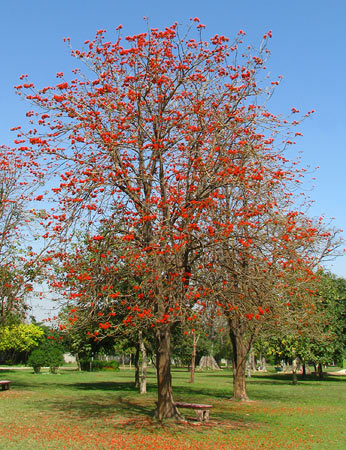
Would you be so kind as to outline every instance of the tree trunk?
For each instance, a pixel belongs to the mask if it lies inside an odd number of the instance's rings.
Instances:
[[[156,358],[154,354],[153,353],[150,357],[150,360],[155,369],[156,369]]]
[[[147,384],[147,359],[146,350],[143,339],[142,332],[143,331],[139,331],[139,346],[141,354],[141,358],[140,377],[140,384],[139,386],[140,390],[140,394],[146,394],[147,392],[146,388]]]
[[[267,372],[266,365],[266,358],[262,356],[262,372]]]
[[[246,360],[249,350],[249,346],[246,345],[244,335],[240,326],[232,321],[229,322],[230,328],[230,339],[232,344],[233,352],[233,399],[239,401],[243,401],[248,400],[246,389]]]
[[[324,379],[323,368],[322,363],[318,363],[318,368],[317,366],[318,372],[318,376],[320,380],[323,380]]]
[[[192,356],[191,361],[190,378],[189,382],[192,383],[194,382],[195,369],[196,361],[197,345],[200,335],[196,336],[194,332],[193,337],[193,341]]]
[[[254,353],[252,349],[250,349],[247,359],[246,364],[246,376],[250,379],[253,371],[254,373],[257,369],[255,361],[255,357]]]
[[[293,385],[296,385],[298,380],[297,377],[297,376],[298,359],[294,358],[292,362],[292,381]]]
[[[248,358],[250,365],[250,370],[254,372],[258,371],[257,370],[257,368],[255,360],[255,355],[253,351],[251,349]]]
[[[167,418],[182,418],[173,401],[172,385],[170,365],[170,341],[171,333],[170,324],[163,324],[156,329],[156,342],[157,346],[156,355],[157,380],[158,392],[158,400],[155,415],[159,422]]]
[[[251,363],[250,358],[247,358],[246,363],[246,369],[245,367],[246,372],[246,376],[249,378],[251,378],[252,373],[251,372]]]
[[[76,360],[78,371],[81,372],[82,370],[80,362],[79,354],[77,352],[76,354]]]
[[[140,376],[139,372],[140,372],[139,362],[140,348],[139,349],[140,344],[138,342],[138,345],[136,349],[135,358],[135,362],[134,360],[135,366],[135,387],[138,388],[140,387]]]
[[[302,367],[302,379],[305,379],[306,377],[306,366],[305,362],[303,362]]]

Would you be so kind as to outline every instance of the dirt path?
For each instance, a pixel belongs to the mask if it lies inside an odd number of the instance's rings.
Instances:
[[[327,375],[332,375],[335,376],[333,375],[341,376],[339,375],[343,376],[342,375],[346,376],[346,369],[344,369],[334,372],[327,372]]]

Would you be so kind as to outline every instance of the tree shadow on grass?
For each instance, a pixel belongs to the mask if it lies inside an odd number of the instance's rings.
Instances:
[[[26,380],[17,379],[13,384],[14,387],[34,390],[47,389],[51,391],[57,391],[62,389],[70,392],[83,390],[82,391],[94,393],[98,392],[103,393],[114,393],[119,394],[122,392],[125,394],[130,393],[134,394],[138,392],[134,382],[130,381],[126,382],[127,381],[99,381],[85,382],[67,383],[51,382],[47,383],[47,379],[35,377],[32,383]],[[148,393],[156,392],[156,385],[148,383],[147,388]]]
[[[71,384],[67,384],[63,385],[73,390],[94,391],[113,392],[117,393],[122,392],[131,392],[135,394],[138,393],[138,388],[136,388],[135,383],[131,381],[131,382],[122,381],[120,382],[116,381],[112,382],[108,381],[98,382],[80,382]],[[156,385],[151,383],[147,383],[147,393],[157,393]]]
[[[167,427],[167,431],[172,432],[179,432],[183,433],[191,431],[191,426],[198,426],[198,430],[202,432],[210,432],[210,427],[221,427],[218,431],[228,433],[230,428],[239,428],[260,426],[256,418],[251,418],[246,411],[240,411],[237,406],[226,402],[221,404],[220,400],[211,414],[211,424],[202,424],[197,422],[193,412],[185,410],[180,410],[186,420],[184,424],[166,421],[161,425],[154,419],[155,407],[155,402],[153,397],[131,397],[119,395],[106,398],[103,396],[95,396],[69,399],[68,401],[61,399],[55,399],[50,401],[46,401],[44,407],[47,412],[52,411],[61,413],[70,420],[103,420],[107,419],[107,427],[111,426],[113,430],[123,431],[125,427],[129,432],[144,429],[151,432],[155,429]]]
[[[109,381],[102,381],[98,382],[79,382],[71,384],[65,385],[69,388],[75,390],[75,389],[80,390],[93,391],[97,390],[102,391],[117,391],[132,392],[136,391],[135,384],[134,382],[124,382],[126,381],[119,382],[113,381],[115,382]]]
[[[174,388],[174,397],[176,401],[183,401],[195,403],[198,402],[209,403],[213,404],[213,400],[222,400],[230,402],[230,404],[239,404],[239,402],[232,400],[233,392],[231,388],[228,390],[213,390],[212,388],[208,387],[203,388],[199,386],[194,388],[178,386]],[[290,399],[290,393],[277,392],[276,390],[266,391],[261,391],[261,393],[253,392],[249,389],[248,395],[249,393],[250,400],[259,401],[285,401]]]
[[[98,381],[67,383],[63,383],[48,381],[45,377],[35,378],[32,383],[25,380],[16,380],[13,386],[20,389],[60,391],[66,389],[67,392],[74,393],[77,391],[83,391],[88,394],[88,398],[93,398],[94,394],[100,393],[103,399],[108,395],[122,395],[126,397],[133,395],[137,395],[138,391],[133,381]],[[194,403],[213,403],[213,400],[221,400],[230,401],[233,394],[231,386],[224,388],[219,388],[211,386],[201,386],[201,384],[193,384],[187,383],[187,386],[179,385],[173,387],[174,399],[177,401],[182,401]],[[279,400],[284,401],[290,398],[290,392],[277,392],[277,390],[266,391],[259,393],[250,393],[250,397],[254,400]],[[157,390],[156,384],[152,383],[147,383],[147,389],[148,397],[152,398],[156,396]],[[256,387],[262,384],[274,384],[274,383],[264,380],[258,380],[254,381],[248,381],[248,387],[251,388],[252,384]],[[280,385],[289,384],[287,381],[280,380],[275,384]]]
[[[26,389],[33,391],[45,390],[60,392],[65,397],[70,394],[73,399],[77,391],[81,392],[81,402],[92,402],[99,395],[107,405],[109,400],[120,398],[129,402],[137,398],[145,399],[145,397],[137,397],[138,391],[133,381],[118,380],[96,381],[98,380],[73,382],[69,379],[59,379],[55,377],[32,376],[32,382],[26,379],[18,379],[14,381],[13,388]],[[205,378],[214,377],[213,383],[206,384],[201,380],[193,384],[186,382],[186,385],[174,385],[173,391],[175,400],[196,403],[203,403],[214,404],[220,401],[230,402],[232,395],[231,378],[229,373],[225,374],[212,373]],[[292,390],[296,388],[292,386],[292,374],[255,374],[247,380],[248,390],[251,399],[257,401],[276,401],[285,402],[291,400]],[[150,401],[150,407],[145,406],[149,411],[154,409],[157,388],[153,379],[147,386],[148,395],[146,398]],[[321,381],[313,375],[307,375],[305,380],[298,379],[298,386],[317,386]],[[335,376],[328,376],[324,382],[342,383],[346,381]],[[215,383],[215,378],[226,377],[229,381],[228,385],[220,387],[220,383]],[[287,389],[280,390],[284,385]]]
[[[257,384],[266,384],[279,385],[288,384],[292,383],[292,374],[287,373],[271,374],[267,374],[253,375],[251,378],[247,379],[247,385],[252,383]],[[302,383],[305,385],[314,385],[318,382],[346,382],[346,377],[344,378],[339,376],[335,376],[324,374],[324,378],[321,380],[316,374],[312,373],[312,374],[305,375],[304,379],[300,373],[297,376],[298,383]]]
[[[97,381],[69,383],[60,383],[56,379],[47,386],[45,377],[34,377],[36,383],[32,384],[26,380],[18,380],[18,388],[47,392],[44,399],[31,398],[31,406],[49,414],[59,413],[72,421],[83,418],[104,421],[111,424],[112,428],[122,430],[126,427],[134,428],[141,427],[148,427],[152,429],[158,426],[154,418],[155,403],[157,389],[155,383],[149,383],[147,387],[148,395],[140,397],[133,381]],[[249,423],[257,424],[256,415],[251,417],[247,408],[243,408],[244,404],[231,401],[232,389],[186,383],[186,386],[174,386],[174,397],[176,401],[184,401],[194,403],[205,403],[212,404],[211,418],[215,422],[224,423],[226,427],[236,427],[236,423],[245,425]],[[264,400],[287,401],[290,397],[289,392],[282,393],[273,391],[257,393],[250,398],[259,401]],[[181,410],[185,417],[194,418],[194,412],[189,410]]]
[[[346,378],[345,376],[335,375],[325,375],[324,380],[321,380],[327,382],[329,381],[341,383],[345,383],[346,385]],[[319,381],[320,381],[317,377],[316,379]]]
[[[16,369],[6,368],[1,368],[0,371],[0,377],[4,376],[3,375],[3,374],[10,373],[12,373],[10,374],[21,372],[17,369],[16,371]],[[26,371],[27,374],[29,372],[25,369],[23,369]]]
[[[125,416],[127,417],[138,416],[153,417],[154,413],[154,402],[149,400],[145,402],[139,401],[133,398],[129,398],[128,396],[116,395],[106,398],[103,395],[95,396],[90,397],[72,398],[68,401],[65,399],[56,399],[47,401],[45,407],[50,410],[59,411],[71,417],[81,418],[86,417],[94,419],[99,419],[117,416],[121,417]]]
[[[45,377],[36,376],[32,378],[36,383],[31,383],[26,380],[18,380],[16,387],[33,390],[47,392],[43,403],[41,399],[32,399],[31,403],[34,408],[37,403],[37,409],[44,409],[47,413],[56,412],[66,415],[73,420],[78,420],[83,417],[98,420],[106,419],[112,421],[112,426],[122,428],[127,425],[126,420],[131,422],[129,426],[136,427],[139,422],[147,423],[148,420],[153,420],[157,390],[156,383],[147,383],[147,396],[140,396],[133,381],[97,381],[69,383],[59,383],[57,379],[47,385]],[[230,402],[231,390],[226,389],[222,390],[210,387],[187,383],[186,386],[174,386],[174,397],[176,401],[180,401],[206,403],[214,405],[211,416],[215,420],[229,423],[251,422],[250,418],[246,416],[244,411],[240,411],[237,402]],[[180,411],[187,417],[194,418],[194,412],[189,410]]]

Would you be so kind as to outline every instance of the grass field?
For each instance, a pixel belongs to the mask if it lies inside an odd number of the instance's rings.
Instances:
[[[134,387],[134,371],[82,373],[64,369],[57,375],[45,373],[34,375],[31,369],[23,370],[1,370],[0,379],[12,379],[12,390],[0,392],[0,450],[50,450],[151,449],[237,449],[248,450],[295,449],[346,450],[346,377],[329,376],[322,382],[311,377],[293,386],[288,375],[270,373],[253,376],[248,382],[248,393],[253,401],[248,403],[236,403],[230,400],[232,383],[230,371],[196,373],[196,382],[191,386],[187,370],[173,370],[174,395],[176,400],[209,403],[213,404],[210,423],[199,424],[189,419],[186,423],[167,422],[161,426],[152,418],[156,395],[154,370],[149,371],[148,395],[140,396]],[[189,417],[195,415],[191,410],[183,411]]]

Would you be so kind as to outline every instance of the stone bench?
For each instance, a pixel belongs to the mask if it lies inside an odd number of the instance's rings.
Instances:
[[[197,404],[181,402],[174,402],[174,404],[177,408],[181,408],[192,409],[196,411],[197,419],[198,421],[203,422],[208,422],[209,418],[209,413],[213,406],[211,405],[201,404]]]

